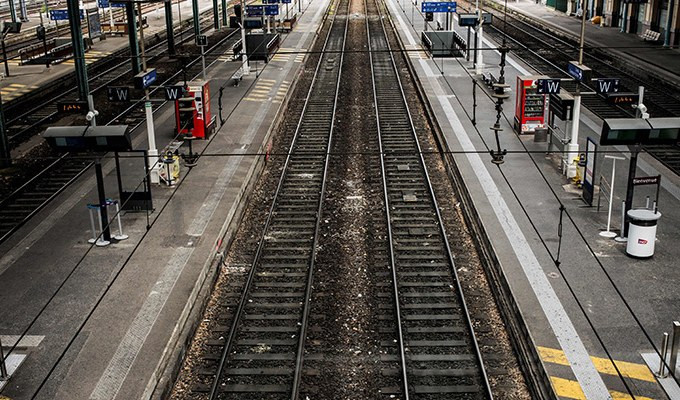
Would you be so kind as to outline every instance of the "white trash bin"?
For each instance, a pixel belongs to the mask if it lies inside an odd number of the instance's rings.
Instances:
[[[632,257],[639,258],[648,258],[653,256],[655,244],[657,225],[658,221],[662,213],[652,211],[647,209],[633,209],[626,212],[629,219],[629,230],[626,250],[626,254]]]

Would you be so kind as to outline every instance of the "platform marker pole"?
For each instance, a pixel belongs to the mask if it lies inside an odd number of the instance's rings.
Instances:
[[[6,364],[4,355],[4,351],[3,351],[1,339],[0,340],[0,381],[4,381],[8,380],[9,376],[7,372]]]
[[[665,360],[668,348],[669,334],[666,332],[663,333],[662,346],[662,351],[660,355],[660,362],[659,369],[657,375],[658,377],[662,378],[666,376],[665,369]]]
[[[149,90],[146,87],[145,92],[145,108],[148,142],[148,146],[150,178],[151,183],[160,183],[160,180],[158,170],[158,151],[156,146],[154,121],[153,116],[152,104],[150,100]],[[145,55],[144,30],[142,23],[142,14],[141,3],[137,3],[138,7],[138,17],[140,29],[140,44],[142,67],[142,71],[147,72],[147,67]]]
[[[242,47],[241,51],[242,55],[242,71],[243,75],[249,75],[249,67],[246,46],[245,9],[245,0],[240,0],[241,8],[241,22],[240,26],[241,30],[241,37]],[[299,5],[301,0],[299,0]]]
[[[670,363],[669,361],[670,373],[671,377],[675,377],[676,366],[677,362],[678,352],[680,344],[680,321],[673,321],[673,338],[671,346]]]
[[[611,158],[613,162],[611,179],[610,184],[609,204],[608,209],[607,230],[603,232],[600,232],[600,236],[610,238],[616,237],[615,233],[610,231],[613,201],[614,187],[615,174],[616,168],[615,168],[617,160],[622,160],[625,158],[615,156],[605,155],[605,158]]]

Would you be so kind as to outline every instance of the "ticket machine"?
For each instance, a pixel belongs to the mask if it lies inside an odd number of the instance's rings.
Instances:
[[[178,134],[189,136],[193,136],[197,138],[206,139],[212,131],[214,126],[211,115],[210,108],[210,99],[209,81],[198,80],[187,82],[182,96],[175,101],[176,129]],[[178,86],[185,85],[182,81]]]

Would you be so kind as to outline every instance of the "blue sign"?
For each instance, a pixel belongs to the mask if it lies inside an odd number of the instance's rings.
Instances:
[[[279,15],[279,8],[278,4],[268,5],[256,5],[246,6],[246,13],[248,17],[252,16],[273,15]]]
[[[157,77],[156,69],[150,69],[145,72],[141,72],[134,76],[134,82],[135,86],[139,89],[145,89],[147,88],[156,81]]]
[[[260,16],[264,14],[263,10],[263,6],[257,5],[247,5],[245,10],[248,17],[256,16]]]
[[[278,15],[279,13],[279,6],[277,5],[264,5],[264,11],[265,15]]]
[[[68,10],[64,9],[52,9],[54,10],[49,10],[49,14],[50,20],[56,21],[61,20],[67,20],[69,19],[68,14]],[[85,19],[84,9],[80,9],[79,11],[80,15],[80,19]]]
[[[98,7],[101,8],[108,8],[109,6],[109,0],[98,0]],[[125,7],[125,3],[111,3],[111,7],[116,8],[123,8]]]
[[[591,74],[592,72],[590,68],[582,64],[580,64],[576,61],[570,61],[568,65],[567,72],[568,74],[578,81],[586,81],[590,80]]]
[[[457,2],[421,2],[422,12],[442,13],[451,12],[456,12],[457,6]]]

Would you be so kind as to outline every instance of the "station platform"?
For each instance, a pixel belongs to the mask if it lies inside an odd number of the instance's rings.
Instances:
[[[93,170],[89,170],[71,186],[0,247],[0,334],[11,375],[10,381],[0,383],[0,395],[13,399],[158,399],[171,388],[173,371],[181,357],[194,321],[200,319],[201,308],[221,263],[220,255],[238,225],[248,197],[266,160],[264,153],[303,65],[305,52],[311,47],[328,6],[327,1],[303,2],[303,11],[294,30],[282,36],[281,51],[267,64],[251,64],[251,71],[236,87],[230,78],[241,67],[239,62],[216,60],[208,69],[212,92],[211,105],[213,115],[217,115],[220,87],[225,122],[207,141],[193,141],[194,151],[205,154],[192,169],[182,168],[180,179],[174,187],[153,185],[154,213],[125,213],[122,220],[127,239],[102,248],[87,243],[90,236],[87,204],[98,202]],[[167,104],[155,113],[156,138],[160,149],[174,137],[174,106]],[[109,196],[117,192],[115,164],[110,157],[102,162]],[[133,136],[134,149],[146,149],[146,133],[144,124]],[[134,160],[123,159],[123,167]],[[124,171],[125,176],[135,175],[133,171]],[[117,233],[115,221],[111,233]]]
[[[430,58],[421,45],[421,31],[424,25],[423,17],[410,1],[387,1],[392,19],[439,127],[447,159],[459,171],[478,219],[483,241],[488,241],[497,259],[491,266],[500,287],[507,288],[507,296],[520,318],[519,328],[539,363],[534,377],[544,381],[554,397],[562,399],[655,399],[678,398],[677,385],[672,379],[659,380],[654,374],[660,363],[655,348],[660,348],[664,331],[672,335],[672,323],[679,318],[680,296],[678,292],[680,247],[676,242],[680,234],[680,183],[675,175],[644,154],[639,157],[637,176],[661,175],[662,188],[659,203],[660,218],[654,258],[642,260],[625,255],[625,245],[599,235],[607,224],[607,204],[604,199],[602,210],[587,206],[580,198],[579,190],[566,179],[547,153],[547,144],[533,142],[533,135],[518,135],[513,130],[516,76],[536,73],[512,53],[508,54],[505,77],[512,89],[503,105],[500,139],[501,149],[508,149],[502,165],[493,164],[488,150],[497,148],[492,127],[496,121],[495,104],[482,88],[476,88],[476,111],[473,98],[473,65],[463,58]],[[601,147],[611,154],[627,158],[617,164],[613,205],[613,228],[620,228],[621,203],[625,196],[629,152],[623,147]],[[586,137],[593,137],[598,144],[602,122],[589,112],[581,112],[579,148],[584,152]],[[500,53],[486,50],[484,72],[499,76]],[[602,153],[598,155],[595,176],[611,176],[612,164]],[[645,206],[645,195],[653,195],[653,190],[637,187],[634,207]],[[487,40],[483,47],[498,47]],[[476,114],[476,125],[470,121]]]
[[[586,20],[586,28],[585,39],[587,47],[595,47],[604,52],[638,65],[643,69],[652,70],[658,76],[680,84],[680,49],[663,47],[663,35],[658,43],[644,42],[637,34],[621,32],[619,27],[602,27]],[[516,0],[508,3],[509,10],[518,12],[534,20],[547,25],[554,31],[561,32],[577,40],[580,38],[581,24],[580,18],[566,14],[530,0]],[[505,4],[501,1],[493,0],[499,4]],[[587,66],[588,57],[584,61]]]
[[[74,72],[74,60],[72,59],[52,65],[48,68],[43,64],[39,65],[21,65],[18,58],[8,60],[10,76],[4,76],[4,67],[0,65],[3,75],[0,81],[0,92],[3,104],[10,102],[28,93],[38,90],[46,83],[65,76]],[[107,35],[106,40],[94,39],[92,48],[85,53],[86,64],[89,65],[129,46],[128,35],[118,36]],[[143,14],[147,17],[148,26],[144,31],[146,39],[158,33],[165,31],[164,7],[160,6],[158,10],[149,10]],[[180,12],[177,5],[173,3],[173,22],[176,27],[180,27],[179,14],[183,15],[182,26],[187,26],[187,18],[192,15],[192,8],[191,1],[186,0],[179,3]],[[39,25],[39,17],[31,14],[29,21],[22,27],[22,31],[35,31],[35,27]],[[200,13],[212,8],[212,0],[199,0],[199,9]],[[70,37],[70,32],[68,28],[68,21],[61,21],[60,25],[61,37]],[[91,6],[96,6],[93,2]]]

